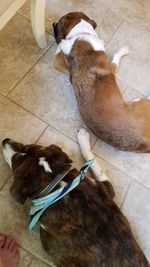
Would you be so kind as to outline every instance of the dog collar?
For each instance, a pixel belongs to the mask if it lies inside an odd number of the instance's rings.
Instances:
[[[66,185],[61,187],[58,189],[47,195],[44,195],[50,192],[58,183],[58,182],[64,178],[69,171],[60,175],[58,176],[41,192],[40,197],[32,200],[32,204],[30,210],[30,218],[28,228],[29,226],[29,232],[31,233],[35,226],[38,221],[46,209],[56,202],[61,199],[65,196],[80,184],[80,183],[84,178],[86,173],[90,167],[93,163],[94,160],[92,159],[88,161],[87,162],[87,163],[83,165],[77,177],[76,177]]]

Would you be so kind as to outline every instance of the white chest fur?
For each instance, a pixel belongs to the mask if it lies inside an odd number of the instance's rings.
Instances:
[[[91,44],[94,50],[97,51],[105,51],[104,42],[103,40],[99,38],[97,34],[93,28],[92,25],[87,22],[83,20],[81,20],[81,22],[76,25],[69,33],[66,37],[66,39],[64,39],[60,42],[56,51],[56,54],[62,51],[64,54],[69,55],[73,45],[76,40],[83,40]]]

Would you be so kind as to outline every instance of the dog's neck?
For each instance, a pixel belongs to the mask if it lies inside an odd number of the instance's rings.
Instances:
[[[94,50],[97,51],[105,51],[104,42],[104,41],[99,38],[96,32],[90,23],[86,22],[88,21],[81,20],[76,26],[74,26],[68,34],[65,39],[61,40],[61,41],[58,46],[56,53],[56,54],[60,52],[61,50],[65,55],[69,55],[73,46],[74,43],[77,39],[86,41],[86,42],[90,43]]]

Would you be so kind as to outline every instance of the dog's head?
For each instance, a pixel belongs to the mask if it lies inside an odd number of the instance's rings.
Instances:
[[[57,174],[65,170],[69,169],[71,161],[67,155],[67,154],[62,151],[62,149],[55,145],[51,145],[47,147],[36,145],[24,145],[20,143],[14,141],[10,139],[5,139],[2,143],[3,154],[6,161],[12,170],[14,179],[12,186],[10,190],[13,197],[19,202],[23,204],[28,197],[33,198],[39,194],[41,190],[45,189],[45,186],[49,184]]]
[[[80,22],[81,20],[82,19],[86,21],[92,25],[94,29],[95,29],[97,25],[95,21],[89,18],[88,16],[81,12],[72,12],[67,14],[62,17],[61,18],[57,23],[55,21],[53,24],[55,38],[57,43],[59,43],[62,39],[66,39],[65,38],[72,28]]]

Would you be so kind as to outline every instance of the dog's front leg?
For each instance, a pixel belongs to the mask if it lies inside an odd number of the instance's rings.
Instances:
[[[69,71],[68,61],[67,57],[62,51],[60,47],[58,47],[56,52],[55,55],[53,66],[56,70],[61,72],[68,73]]]
[[[86,129],[82,128],[78,131],[78,135],[77,136],[81,151],[81,152],[83,156],[86,161],[92,159],[94,159],[94,161],[91,167],[92,170],[97,181],[104,182],[104,181],[108,181],[109,179],[95,158],[95,157],[92,151],[91,152],[90,141],[90,135]]]
[[[117,68],[118,68],[120,61],[122,57],[128,55],[129,54],[129,50],[128,47],[124,47],[120,49],[114,54],[114,56],[112,61],[113,73],[115,74]]]

